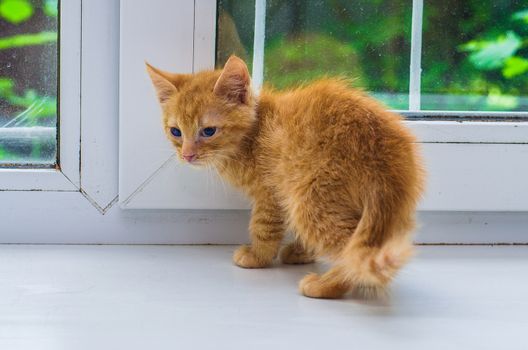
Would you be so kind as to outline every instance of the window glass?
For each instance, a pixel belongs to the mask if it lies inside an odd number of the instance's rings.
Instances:
[[[440,1],[426,0],[424,4],[421,97],[421,109],[426,110],[495,111],[528,111],[528,2],[507,0],[446,0]]]
[[[0,0],[0,166],[6,167],[17,166],[41,166],[52,167],[57,164],[57,113],[58,67],[58,19],[59,5],[57,0]]]
[[[266,4],[264,72],[265,81],[278,88],[284,88],[325,76],[345,76],[351,78],[354,85],[363,88],[393,109],[409,110],[410,55],[413,2],[409,0],[292,0],[267,0]],[[415,23],[421,30],[422,47],[417,52],[421,56],[420,89],[420,109],[426,111],[498,111],[509,112],[528,111],[528,3],[523,0],[446,0],[442,1],[424,0],[422,23]],[[219,0],[218,6],[217,66],[222,66],[229,55],[234,52],[251,64],[255,15],[255,1]]]
[[[324,76],[343,76],[351,78],[353,85],[364,88],[394,109],[408,109],[409,66],[410,58],[411,0],[371,0],[349,1],[321,0],[268,0],[266,6],[265,57],[264,77],[266,82],[278,88],[286,88]],[[253,42],[255,1],[219,0],[218,8],[217,65],[222,66],[229,55],[234,52],[250,63],[253,49]]]

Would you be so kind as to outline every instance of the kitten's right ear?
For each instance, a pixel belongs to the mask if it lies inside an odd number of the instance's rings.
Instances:
[[[179,87],[184,83],[188,76],[181,74],[175,74],[163,71],[154,67],[145,61],[147,69],[153,84],[156,90],[158,98],[160,103],[163,104],[172,96],[177,92]]]
[[[216,95],[224,98],[232,102],[246,104],[249,102],[251,93],[250,86],[250,76],[246,65],[243,60],[233,55],[227,60],[227,61],[222,72],[215,85],[213,91]]]

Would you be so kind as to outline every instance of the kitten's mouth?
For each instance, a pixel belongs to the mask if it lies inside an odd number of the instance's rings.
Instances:
[[[180,160],[187,165],[188,165],[195,168],[200,168],[206,165],[207,163],[204,159],[200,158],[197,157],[191,160],[185,159],[184,160],[181,156],[180,159]]]

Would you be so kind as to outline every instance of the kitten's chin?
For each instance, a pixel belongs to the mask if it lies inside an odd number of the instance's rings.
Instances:
[[[191,163],[187,163],[191,168],[198,169],[203,169],[207,167],[208,167],[209,164],[207,162],[198,160]]]
[[[180,158],[180,162],[187,166],[188,166],[195,169],[202,169],[208,166],[209,164],[207,161],[200,159],[189,162],[185,160]]]

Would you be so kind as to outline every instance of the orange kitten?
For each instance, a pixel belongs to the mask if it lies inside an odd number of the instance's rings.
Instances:
[[[249,73],[243,61],[232,55],[223,70],[202,72],[192,75],[166,73],[148,65],[148,71],[156,89],[163,113],[163,127],[181,159],[193,165],[213,165],[220,175],[245,192],[254,201],[250,225],[251,245],[240,247],[234,254],[234,263],[245,268],[259,268],[270,266],[277,255],[286,230],[291,228],[297,240],[282,249],[280,256],[283,263],[292,264],[308,263],[319,257],[327,257],[334,265],[323,275],[309,274],[300,281],[300,290],[306,296],[320,298],[339,298],[351,289],[365,293],[381,293],[413,252],[411,233],[414,226],[415,208],[423,189],[424,173],[415,138],[403,125],[399,116],[388,111],[376,101],[338,79],[321,80],[302,88],[281,92],[265,88],[257,97],[251,90]]]

